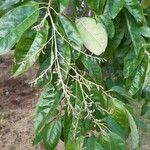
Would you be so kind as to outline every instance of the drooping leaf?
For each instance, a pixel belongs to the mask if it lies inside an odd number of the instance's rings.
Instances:
[[[57,47],[59,62],[60,67],[62,68],[60,70],[62,73],[64,81],[66,79],[70,68],[71,58],[71,48],[67,43],[67,42],[62,39],[63,38],[57,37]]]
[[[132,101],[134,100],[130,94],[123,88],[118,86],[114,86],[109,90],[115,92],[126,98],[127,100]]]
[[[79,32],[76,27],[74,23],[69,19],[65,16],[61,15],[59,15],[59,18],[64,31],[67,37],[67,38],[69,41],[74,47],[79,49],[80,50],[83,44],[83,43],[80,37]]]
[[[140,32],[142,36],[149,38],[150,38],[150,28],[147,26],[143,26],[139,28],[139,32]]]
[[[82,150],[83,148],[84,141],[84,137],[80,136],[77,138],[77,139],[71,142],[69,141],[65,147],[65,150]]]
[[[52,51],[51,53],[51,57],[47,57],[47,59],[41,64],[39,69],[36,75],[36,79],[37,81],[36,86],[40,88],[41,88],[48,85],[51,81],[52,79],[52,67],[54,63],[54,55]]]
[[[95,82],[98,84],[101,84],[102,82],[102,72],[100,66],[97,62],[92,61],[89,57],[84,57],[84,55],[81,59],[82,62],[86,69],[88,70],[89,74],[94,81]]]
[[[0,15],[1,13],[2,12],[6,10],[15,4],[18,4],[16,3],[20,2],[20,0],[1,0],[0,3]]]
[[[111,133],[102,132],[102,134],[99,138],[99,143],[103,146],[104,150],[127,150],[127,147],[125,142],[121,137],[114,133],[110,132]]]
[[[102,146],[98,143],[96,137],[92,136],[88,138],[85,150],[104,150]]]
[[[66,130],[65,133],[69,133],[67,134],[69,135],[65,134],[66,137],[65,137],[67,141],[65,144],[65,149],[67,150],[71,150],[70,146],[71,147],[75,145],[73,144],[76,143],[76,145],[79,141],[75,138],[77,137],[79,132],[80,132],[82,127],[81,128],[82,110],[82,102],[83,98],[81,90],[81,88],[78,82],[74,82],[72,85],[72,94],[75,96],[71,96],[70,101],[73,107],[74,107],[74,111],[76,112],[73,112],[77,115],[73,116],[70,113],[69,115],[69,111],[67,112],[68,114],[66,119],[67,122],[66,123],[68,122],[67,120],[70,119],[72,119],[69,121],[70,124],[71,125],[65,124],[64,130]],[[80,150],[82,148],[79,146],[79,148],[76,148]],[[68,130],[67,126],[68,127],[70,127]],[[82,145],[82,141],[80,141],[81,143]],[[74,148],[72,149],[75,150]]]
[[[39,4],[33,1],[31,1],[26,3],[25,4],[13,9],[4,15],[0,18],[0,55],[7,53],[15,44],[17,42],[18,42],[23,33],[31,26],[36,22],[39,14],[38,5]]]
[[[46,89],[44,91],[41,95],[37,104],[36,108],[36,112],[34,120],[34,128],[35,138],[33,143],[34,145],[38,143],[42,140],[44,131],[42,130],[45,130],[45,126],[52,121],[53,118],[59,104],[59,101],[60,103],[62,96],[61,98],[61,93],[60,91],[56,91],[56,90],[52,85],[50,86]]]
[[[108,36],[105,28],[103,24],[99,22],[95,22],[97,21],[91,18],[86,17],[82,17],[82,18],[77,19],[76,24],[81,36],[81,40],[82,39],[85,46],[89,51],[96,55],[100,55],[101,54],[105,51],[108,41]]]
[[[142,7],[139,1],[140,0],[125,0],[125,6],[128,10],[134,17],[137,22],[137,23],[141,24],[145,24],[146,22],[143,11]]]
[[[30,30],[24,33],[24,34],[21,38],[16,47],[15,52],[15,62],[13,66],[13,70],[14,76],[17,76],[25,72],[26,71],[35,63],[43,49],[47,40],[48,35],[48,31],[49,27],[47,21],[45,23],[40,30],[35,33],[35,32]]]
[[[127,81],[130,86],[128,90],[131,95],[134,95],[143,87],[147,71],[148,65],[148,58],[149,57],[145,56],[142,62],[138,68],[137,69],[133,78],[133,80],[129,79],[127,79]]]
[[[107,17],[107,15],[113,19],[115,18],[122,9],[125,3],[125,1],[123,0],[116,0],[118,1],[114,0],[107,0],[107,2],[105,8],[104,13]]]
[[[127,119],[125,108],[122,102],[118,101],[117,99],[113,99],[112,101],[111,99],[110,108],[112,113],[111,116],[117,123],[118,121],[118,123],[124,130],[124,132],[127,132],[128,130],[129,125],[128,122],[128,117]]]
[[[57,120],[52,122],[51,123],[46,125],[45,130],[43,134],[44,134],[43,137],[43,141],[45,149],[46,150],[55,150],[56,147],[59,141],[61,135],[62,127],[61,120]]]
[[[113,22],[112,19],[107,16],[103,15],[102,16],[101,14],[100,19],[103,23],[104,24],[107,31],[108,35],[109,38],[113,38],[115,34],[115,27]]]
[[[112,132],[118,135],[124,139],[126,139],[126,138],[128,135],[128,131],[124,131],[124,127],[123,129],[118,122],[110,116],[107,116],[107,117],[103,119],[107,124],[107,126],[111,132]]]
[[[139,29],[138,25],[136,23],[133,18],[130,14],[126,13],[126,17],[128,29],[133,45],[134,48],[133,49],[129,51],[124,60],[124,77],[127,78],[132,75],[137,68],[138,66],[141,62],[144,57],[145,52],[145,48],[143,46],[145,43],[145,41],[138,29]]]
[[[121,18],[125,17],[121,14],[120,15],[116,17],[114,21],[114,25],[115,29],[113,30],[115,30],[115,34],[110,43],[111,47],[111,48],[115,50],[120,44],[125,34],[126,28],[125,21],[121,19]]]
[[[106,0],[97,0],[91,1],[93,0],[87,0],[87,3],[91,10],[93,10],[97,15],[98,13],[98,15],[103,13],[104,8]]]

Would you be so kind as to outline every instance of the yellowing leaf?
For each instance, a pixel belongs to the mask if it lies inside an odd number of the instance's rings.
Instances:
[[[97,21],[91,18],[86,17],[82,17],[82,18],[77,19],[76,23],[82,40],[83,40],[83,42],[86,48],[93,53],[93,54],[98,55],[102,54],[105,50],[108,42],[108,36],[105,28],[102,23],[98,22],[95,22]]]

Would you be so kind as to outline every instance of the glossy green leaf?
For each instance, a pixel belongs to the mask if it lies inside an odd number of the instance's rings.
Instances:
[[[121,15],[117,16],[114,21],[114,25],[115,29],[113,30],[115,30],[115,34],[110,43],[111,47],[111,48],[115,50],[120,44],[125,34],[126,29],[125,20],[121,19],[124,17],[121,13]]]
[[[146,26],[143,26],[139,28],[139,32],[140,32],[142,36],[149,38],[150,38],[150,27]]]
[[[34,2],[35,1],[31,1],[26,3],[25,4],[13,9],[4,15],[0,18],[0,55],[3,54],[7,53],[15,44],[17,42],[18,42],[23,33],[31,26],[37,21],[39,13],[38,6],[39,8],[38,3]]]
[[[127,78],[132,75],[137,68],[138,66],[141,62],[144,57],[145,52],[145,48],[143,46],[145,43],[145,41],[143,37],[142,38],[140,31],[139,33],[139,28],[138,26],[131,15],[127,13],[126,14],[126,18],[127,22],[128,30],[130,34],[130,37],[132,41],[134,47],[133,49],[129,51],[124,60],[124,77]]]
[[[75,113],[76,115],[71,116],[69,115],[65,117],[68,117],[72,120],[68,122],[71,124],[69,125],[70,129],[67,129],[68,125],[69,124],[65,124],[64,130],[65,129],[66,131],[65,132],[69,134],[67,135],[65,134],[66,137],[65,137],[67,141],[65,144],[65,149],[67,150],[71,150],[70,146],[71,147],[74,146],[75,141],[79,131],[81,130],[81,125],[80,127],[81,123],[82,115],[81,116],[82,108],[82,102],[83,98],[81,88],[78,82],[74,82],[72,85],[72,94],[75,96],[71,96],[70,101],[72,105],[74,108]],[[82,148],[79,146],[78,150],[79,148],[79,150]],[[67,121],[66,123],[69,121],[65,120]],[[74,148],[72,149],[74,150]],[[82,142],[81,143],[82,145]]]
[[[48,85],[51,81],[52,79],[52,75],[51,71],[52,73],[52,68],[54,61],[54,55],[52,51],[51,53],[51,57],[47,57],[47,59],[41,64],[39,69],[36,75],[36,79],[37,81],[36,86],[40,88],[41,88]]]
[[[65,41],[59,37],[57,37],[57,49],[59,53],[58,54],[59,62],[61,69],[60,69],[62,73],[64,80],[66,79],[70,68],[71,58],[71,47],[65,42],[67,41]]]
[[[116,99],[112,99],[109,107],[110,107],[112,113],[111,116],[115,121],[119,123],[122,128],[128,130],[129,125],[128,122],[128,117],[127,119],[125,108],[122,102],[121,102]]]
[[[35,32],[30,30],[25,33],[21,38],[16,47],[15,52],[15,62],[13,66],[13,71],[14,75],[12,76],[17,76],[23,73],[29,69],[36,61],[38,59],[39,55],[42,51],[43,47],[44,49],[44,44],[46,43],[48,35],[48,31],[49,27],[47,22],[45,22],[45,23],[41,28],[39,31]]]
[[[56,91],[56,90],[52,85],[50,86],[46,89],[45,90],[41,95],[37,104],[36,108],[36,112],[34,120],[34,128],[35,138],[33,144],[34,142],[34,145],[40,142],[41,139],[43,134],[43,128],[45,131],[45,128],[44,128],[47,124],[51,122],[51,121],[54,116],[53,116],[55,113],[60,101],[61,101],[61,94],[59,92],[61,91]]]
[[[115,34],[115,27],[112,19],[107,16],[103,15],[101,15],[100,18],[101,22],[104,24],[107,31],[108,35],[109,38],[113,38]]]
[[[44,144],[45,150],[55,150],[56,147],[59,141],[61,135],[62,127],[61,120],[58,120],[54,121],[49,124],[47,124],[47,127],[46,125],[43,138],[43,142]]]
[[[15,4],[17,4],[17,3],[21,1],[19,0],[1,0],[0,3],[0,14],[1,12],[1,11],[5,11],[6,10]]]
[[[93,61],[88,57],[84,57],[84,55],[81,59],[82,62],[86,69],[88,70],[89,76],[91,76],[91,77],[94,81],[95,82],[98,84],[101,84],[102,82],[102,72],[99,64],[97,63],[99,62],[95,62]]]
[[[117,16],[124,6],[125,2],[125,0],[116,0],[118,1],[114,0],[107,0],[107,2],[105,8],[104,13],[107,17],[107,15],[113,19]]]
[[[87,3],[91,10],[92,10],[97,14],[102,14],[103,12],[106,0],[97,0],[91,1],[93,0],[87,0]]]
[[[126,98],[127,100],[132,101],[134,100],[130,94],[123,88],[118,86],[114,86],[109,90],[115,92]]]
[[[100,55],[101,54],[105,51],[108,41],[108,36],[105,28],[102,23],[98,22],[98,24],[94,19],[86,17],[82,17],[82,18],[77,19],[76,24],[81,36],[81,40],[82,39],[85,46],[90,52],[96,55]]]
[[[103,132],[101,136],[99,138],[99,142],[104,148],[104,150],[127,150],[127,147],[125,142],[121,137],[116,134],[111,132],[109,133]]]
[[[120,124],[114,119],[110,116],[107,117],[103,119],[107,124],[107,128],[108,127],[110,131],[118,135],[124,139],[126,139],[126,138],[128,135],[129,130],[124,130],[124,128],[122,128]]]
[[[75,48],[80,49],[81,49],[81,48],[83,44],[83,43],[80,37],[79,32],[77,29],[75,24],[69,19],[65,16],[61,15],[59,15],[59,18],[64,31],[66,35],[68,40],[69,40],[70,44],[74,46]]]
[[[104,150],[102,146],[98,143],[96,137],[92,136],[93,137],[88,138],[85,150]]]
[[[134,17],[136,21],[140,24],[145,24],[146,22],[143,11],[142,6],[140,4],[139,0],[125,0],[125,6],[128,10]]]
[[[93,101],[94,103],[98,104],[105,109],[107,109],[108,105],[107,107],[108,103],[107,99],[103,93],[100,93],[102,92],[93,87],[91,90],[92,91],[88,91],[92,93],[92,94],[93,95],[89,96]]]
[[[143,87],[147,71],[149,60],[148,62],[148,58],[149,57],[145,56],[142,62],[138,68],[137,69],[133,78],[132,83],[131,80],[129,79],[130,80],[126,82],[131,82],[130,85],[131,83],[131,85],[129,89],[129,93],[132,95],[134,95]]]
[[[81,138],[79,135],[78,139],[75,140],[71,142],[69,141],[65,147],[65,150],[82,150],[83,148],[83,143],[84,145],[83,141],[84,143],[84,139],[81,135]]]

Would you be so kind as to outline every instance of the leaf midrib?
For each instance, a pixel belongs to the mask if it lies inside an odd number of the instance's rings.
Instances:
[[[79,21],[82,25],[87,31],[91,36],[92,34],[92,36],[100,46],[101,48],[102,49],[103,49],[99,41],[95,38],[93,34],[88,31],[88,30],[81,21]]]

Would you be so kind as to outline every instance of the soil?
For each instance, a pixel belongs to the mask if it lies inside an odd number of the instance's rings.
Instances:
[[[34,78],[36,70],[37,70],[37,66],[35,66],[27,73],[23,76],[19,77],[15,79],[11,77],[11,71],[12,59],[9,55],[4,57],[0,57],[0,150],[44,150],[41,145],[37,147],[33,147],[32,144],[33,136],[33,132],[32,128],[34,112],[37,101],[40,94],[40,91],[30,86],[29,82]],[[141,131],[141,150],[150,150],[150,133],[148,129],[148,132]],[[63,144],[60,140],[57,150],[63,150]],[[150,123],[148,120],[149,124],[149,130],[150,128]],[[130,146],[130,141],[129,144]]]
[[[6,56],[4,57],[0,57],[0,150],[43,150],[42,146],[34,147],[32,145],[33,136],[33,132],[32,128],[34,112],[37,101],[40,94],[40,91],[30,86],[29,82],[34,78],[37,67],[35,66],[27,73],[25,75],[15,79],[10,77],[11,73],[10,69],[11,71],[12,60],[10,56]],[[61,141],[58,146],[58,150],[63,150],[63,145]]]

